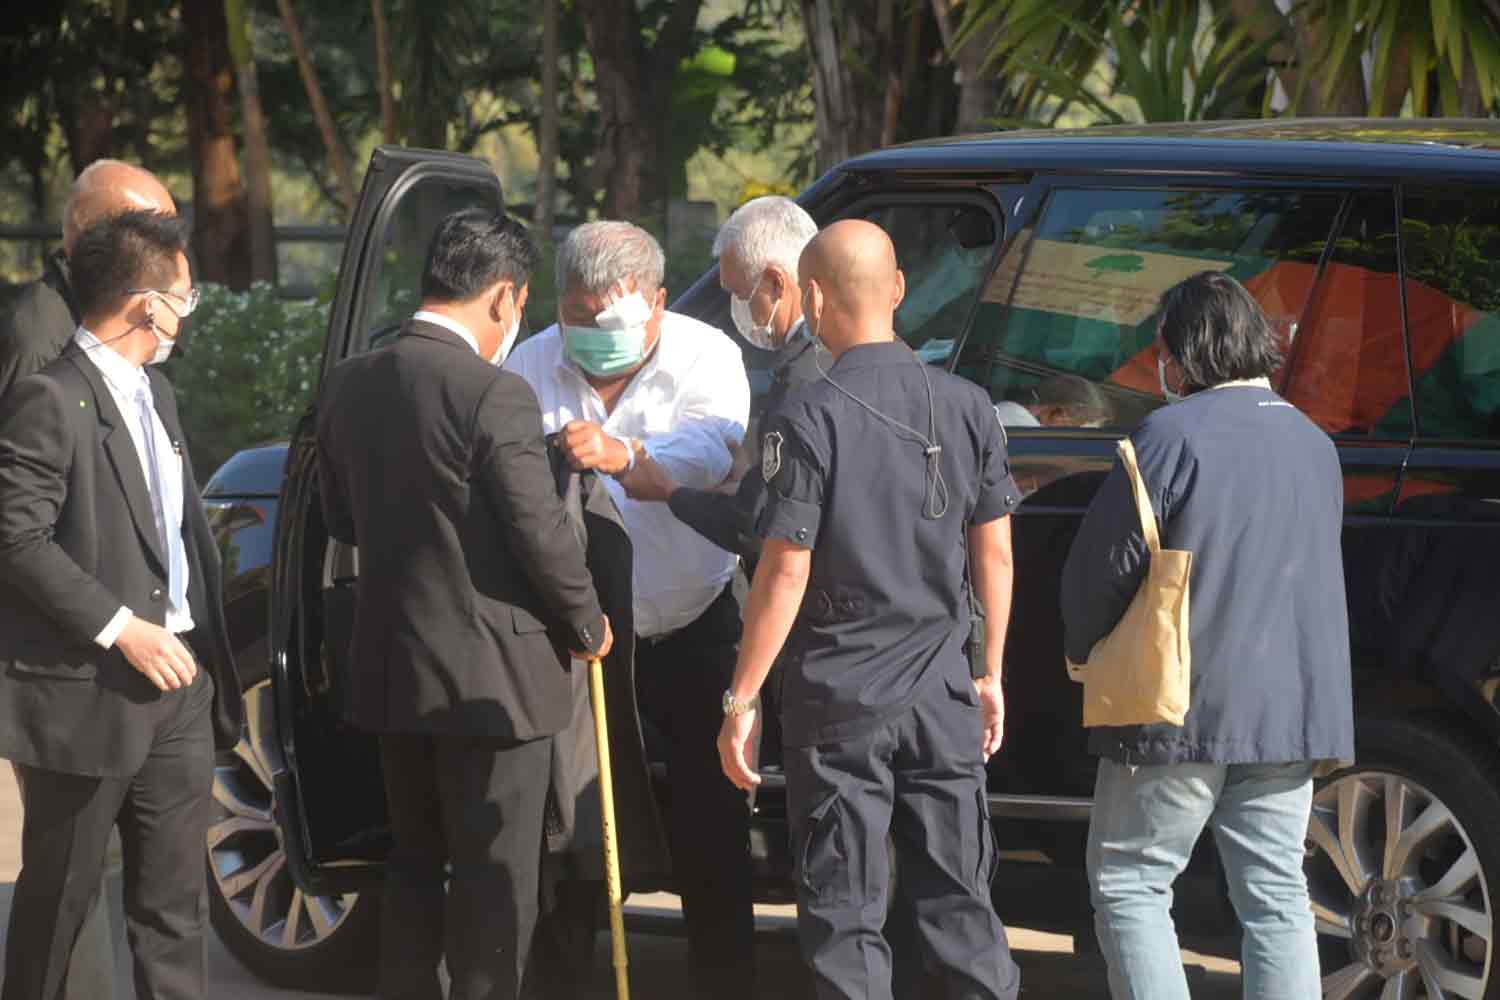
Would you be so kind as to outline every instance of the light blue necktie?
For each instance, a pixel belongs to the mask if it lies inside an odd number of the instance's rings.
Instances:
[[[136,392],[136,398],[145,447],[148,482],[153,514],[167,569],[170,609],[182,612],[186,612],[185,573],[185,557],[180,532],[173,533],[169,525],[167,510],[166,482],[160,462],[155,431],[155,412],[149,382],[143,378]]]
[[[135,394],[138,407],[138,416],[142,430],[148,474],[148,484],[151,502],[163,558],[170,562],[167,521],[164,502],[162,479],[156,445],[153,399],[148,382],[143,379]]]

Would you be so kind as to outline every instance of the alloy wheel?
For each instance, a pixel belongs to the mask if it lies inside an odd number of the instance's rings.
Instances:
[[[268,946],[283,950],[301,950],[318,945],[334,934],[353,908],[358,895],[308,896],[295,885],[288,869],[281,831],[276,821],[270,769],[263,749],[271,733],[271,688],[267,680],[244,692],[248,736],[238,744],[230,761],[216,766],[213,793],[216,811],[207,836],[210,871],[223,900],[245,930]]]
[[[1358,771],[1338,778],[1317,791],[1309,823],[1306,867],[1323,962],[1323,996],[1329,1000],[1379,997],[1384,1000],[1443,1000],[1458,997],[1482,1000],[1492,962],[1493,909],[1490,891],[1472,837],[1445,803],[1409,777],[1378,771]]]

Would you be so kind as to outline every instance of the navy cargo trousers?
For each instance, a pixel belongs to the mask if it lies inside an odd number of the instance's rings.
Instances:
[[[1019,991],[1019,971],[1011,958],[1004,929],[993,908],[989,892],[997,858],[985,797],[981,715],[972,683],[935,678],[911,707],[850,739],[786,749],[789,814],[797,880],[800,940],[821,1000],[891,1000],[891,947],[883,935],[891,878],[888,836],[895,847],[896,887],[914,920],[921,962],[953,1000],[1012,1000]]]

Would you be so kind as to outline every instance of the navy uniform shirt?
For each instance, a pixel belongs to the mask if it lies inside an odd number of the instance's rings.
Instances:
[[[750,452],[751,471],[747,471],[734,495],[715,490],[680,487],[669,497],[668,505],[674,515],[713,543],[740,556],[746,563],[747,576],[752,576],[760,549],[760,539],[756,532],[756,523],[764,503],[764,480],[753,471],[761,464],[757,446],[761,437],[747,435],[744,445]],[[779,352],[771,386],[761,404],[762,422],[777,411],[788,394],[819,376],[814,362],[815,345],[800,321]]]
[[[1010,514],[1021,496],[1010,474],[1004,436],[992,405],[982,389],[957,377],[923,366],[903,342],[861,345],[845,352],[828,372],[832,380],[871,407],[930,438],[933,414],[948,509],[938,518],[925,516],[932,488],[925,445],[877,417],[828,381],[815,381],[788,397],[769,420],[762,441],[762,472],[769,494],[759,522],[760,535],[813,549],[807,596],[779,662],[786,667],[783,716],[786,742],[794,747],[851,738],[874,728],[911,705],[931,683],[945,682],[977,705],[963,648],[969,620],[964,578],[967,528]],[[933,412],[923,372],[931,379]]]

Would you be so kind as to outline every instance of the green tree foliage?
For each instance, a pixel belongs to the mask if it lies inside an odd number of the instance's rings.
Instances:
[[[1319,63],[1338,66],[1369,52],[1375,55],[1369,85],[1369,114],[1398,114],[1401,100],[1409,95],[1415,113],[1449,115],[1494,113],[1500,106],[1500,5],[1486,0],[1302,0],[1301,6],[1325,19],[1331,30],[1325,32],[1315,54]],[[1331,78],[1312,85],[1331,87]]]
[[[328,301],[290,301],[279,297],[271,286],[259,282],[245,292],[235,292],[217,285],[202,285],[202,300],[192,318],[189,336],[166,367],[177,392],[194,467],[202,482],[238,449],[286,437],[310,399],[319,374],[322,348],[328,320]]]
[[[1266,94],[1267,56],[1277,37],[1254,38],[1246,26],[1236,26],[1226,14],[1205,24],[1200,0],[1158,0],[1127,14],[1111,8],[1107,27],[1102,34],[1082,22],[1068,22],[1067,28],[1107,56],[1113,70],[1110,95],[1133,99],[1143,121],[1164,122],[1238,118],[1260,113],[1256,97]],[[1119,124],[1130,120],[1126,113],[1093,93],[1082,80],[1025,57],[1018,62],[1033,77],[1043,81],[1055,97],[1089,106],[1105,121]]]

